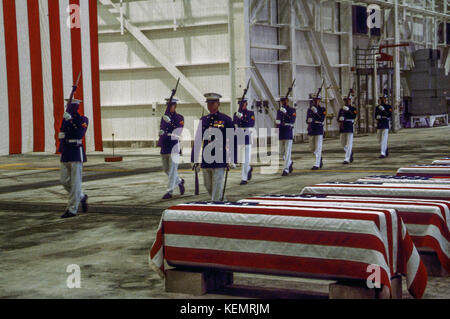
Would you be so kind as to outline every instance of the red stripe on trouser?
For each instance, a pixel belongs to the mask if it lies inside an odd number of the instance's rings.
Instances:
[[[359,233],[308,230],[253,226],[232,225],[218,224],[211,224],[191,222],[178,222],[166,221],[164,224],[165,234],[172,234],[194,236],[201,236],[227,238],[245,240],[252,240],[315,245],[344,247],[366,249],[379,251],[387,261],[387,253],[381,240],[374,235]]]
[[[232,267],[241,271],[258,271],[271,273],[271,271],[275,271],[288,272],[300,274],[314,274],[322,276],[360,279],[366,281],[370,273],[366,272],[369,264],[345,260],[324,259],[265,254],[223,251],[203,249],[183,248],[165,246],[165,258],[170,263],[183,264],[181,263],[193,264],[200,266],[209,266],[219,265],[225,267]],[[391,287],[389,277],[385,270],[381,268],[381,284]]]
[[[15,1],[7,0],[3,0],[3,14],[4,22],[5,44],[6,65],[8,92],[9,124],[9,154],[22,154],[22,136],[21,113],[20,81],[19,68],[18,46]]]
[[[61,41],[60,28],[60,24],[59,1],[52,0],[48,0],[49,18],[49,30],[50,38],[51,60],[52,82],[53,94],[53,98],[54,112],[53,110],[54,119],[55,143],[57,152],[59,146],[58,132],[59,133],[65,106],[64,102],[62,64]]]
[[[40,29],[39,2],[35,0],[27,0],[29,33],[31,73],[32,85],[33,115],[33,137],[34,135],[33,148],[33,152],[41,152],[45,151],[45,131],[44,108],[43,82],[42,73],[42,63],[41,42]]]
[[[373,214],[362,214],[322,211],[313,211],[305,209],[302,210],[293,208],[280,210],[281,209],[261,208],[254,208],[242,206],[238,207],[222,206],[189,206],[179,205],[177,206],[171,207],[167,213],[170,214],[170,210],[175,211],[179,210],[190,211],[201,213],[211,211],[209,212],[224,213],[247,214],[285,216],[300,217],[323,218],[348,219],[373,221],[377,226],[379,228],[380,223],[377,215]]]
[[[102,134],[101,109],[100,95],[99,58],[98,35],[98,26],[97,5],[97,1],[89,1],[90,34],[91,62],[92,89],[93,105],[93,115],[94,131],[95,151],[103,151]]]
[[[416,247],[427,247],[432,249],[435,251],[442,266],[446,271],[450,273],[450,258],[445,254],[436,238],[429,236],[411,236],[412,239]],[[449,253],[448,251],[447,254]]]

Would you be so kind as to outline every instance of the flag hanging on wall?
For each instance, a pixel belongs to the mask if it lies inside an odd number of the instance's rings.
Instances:
[[[85,140],[88,151],[102,151],[98,40],[97,1],[81,0],[0,0],[0,155],[17,154],[32,152],[56,152],[59,142],[57,137],[65,108],[64,98],[68,97],[79,74],[82,74],[75,97],[83,101],[79,112],[91,120]]]

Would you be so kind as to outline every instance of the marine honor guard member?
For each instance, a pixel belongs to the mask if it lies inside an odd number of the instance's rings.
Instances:
[[[177,103],[177,99],[166,99],[166,111],[161,120],[160,126],[158,146],[161,148],[160,154],[161,154],[163,170],[169,178],[167,191],[163,198],[164,199],[169,199],[173,197],[173,191],[177,185],[182,196],[185,192],[185,181],[178,176],[178,168],[180,160],[181,147],[179,142],[184,124],[184,117],[176,112]]]
[[[225,170],[230,168],[228,164],[235,161],[235,154],[231,155],[231,151],[227,148],[227,144],[234,138],[234,125],[232,119],[228,116],[219,112],[220,101],[221,95],[216,93],[207,93],[205,95],[208,108],[210,114],[202,117],[199,124],[195,137],[194,144],[191,155],[191,163],[193,163],[195,170],[199,165],[199,155],[202,154],[201,165],[203,173],[204,184],[210,196],[212,201],[223,201],[222,197],[224,185]],[[227,128],[229,132],[232,136],[227,136]],[[233,147],[234,151],[237,147]]]
[[[385,158],[389,156],[388,143],[389,132],[390,126],[390,121],[392,117],[392,107],[387,104],[387,95],[380,96],[380,105],[376,108],[375,113],[375,117],[377,121],[377,134],[378,140],[381,146],[381,154],[379,157],[380,159]]]
[[[284,161],[284,167],[283,171],[282,176],[287,176],[293,171],[292,150],[294,134],[293,132],[295,124],[296,118],[296,108],[290,107],[288,103],[289,101],[287,97],[281,97],[280,100],[281,106],[277,113],[276,126],[279,130],[280,152],[283,156]]]
[[[320,95],[313,97],[313,102],[312,106],[308,109],[306,119],[308,126],[308,131],[310,146],[311,151],[315,154],[315,164],[312,168],[312,170],[317,170],[323,167],[322,153],[323,139],[324,132],[323,123],[326,117],[326,109],[320,105],[321,98]]]
[[[60,145],[58,150],[61,154],[61,172],[60,179],[61,183],[69,194],[69,201],[65,212],[60,218],[67,218],[76,217],[81,202],[83,214],[88,211],[88,206],[87,202],[88,196],[82,193],[82,177],[83,163],[87,162],[86,154],[83,143],[83,139],[86,133],[89,123],[88,118],[79,114],[78,111],[81,101],[74,99],[66,99],[67,104],[62,123],[59,135]]]
[[[252,178],[253,169],[251,165],[252,135],[250,129],[254,127],[255,123],[255,116],[253,111],[248,110],[248,100],[246,99],[239,98],[238,103],[240,106],[238,112],[234,113],[233,121],[236,131],[237,138],[236,139],[235,147],[242,146],[244,147],[242,165],[242,179],[240,185],[247,185]],[[237,145],[243,143],[243,145]],[[244,137],[244,140],[241,139]]]
[[[353,162],[353,148],[354,126],[354,122],[356,118],[357,114],[356,108],[351,105],[352,98],[347,96],[343,97],[345,104],[340,110],[338,114],[338,119],[340,130],[340,135],[341,143],[344,148],[345,154],[345,158],[343,164],[347,165],[348,164]]]

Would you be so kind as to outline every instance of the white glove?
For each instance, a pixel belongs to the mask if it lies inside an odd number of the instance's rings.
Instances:
[[[285,114],[287,113],[287,110],[283,107],[282,108],[281,106],[280,111]]]
[[[318,110],[317,109],[314,105],[311,109],[314,113],[317,113]]]
[[[339,120],[340,121],[344,121],[346,119],[344,117],[340,117]]]
[[[72,119],[72,117],[70,113],[66,112],[63,114],[63,118],[67,121],[73,120]]]
[[[378,108],[382,111],[384,111],[385,110],[383,106],[381,104]]]
[[[60,132],[58,135],[58,139],[64,139],[65,137],[65,133],[64,132]]]
[[[378,120],[382,119],[381,118],[381,116],[379,115],[375,118]]]
[[[164,114],[163,119],[166,123],[170,123],[171,121],[170,117],[166,115],[165,116]]]
[[[237,167],[235,163],[233,163],[230,165],[232,169],[236,169],[236,167]]]
[[[159,136],[161,136],[165,134],[165,131],[164,130],[160,130],[159,132]]]
[[[275,124],[276,122],[276,125],[280,125],[281,123],[281,121],[280,120],[276,120]]]
[[[308,118],[307,122],[310,123],[312,123],[312,119],[310,118]]]
[[[240,119],[242,119],[243,115],[242,113],[238,112],[237,111],[236,116]]]
[[[348,111],[351,109],[347,106],[344,106],[343,109],[344,111]]]

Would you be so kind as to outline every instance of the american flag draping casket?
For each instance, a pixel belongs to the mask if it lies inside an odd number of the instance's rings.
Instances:
[[[435,177],[450,178],[450,166],[446,165],[417,165],[405,167],[398,169],[396,176],[416,176],[431,177]]]
[[[412,176],[398,176],[380,175],[375,176],[370,176],[363,178],[357,180],[357,182],[362,183],[374,183],[372,182],[381,183],[407,184],[450,184],[450,178],[434,178],[430,177]]]
[[[403,199],[358,197],[332,196],[308,196],[286,195],[268,195],[245,199],[240,202],[253,203],[258,203],[261,205],[274,205],[313,207],[329,206],[338,207],[352,207],[386,209],[395,209],[403,221],[416,247],[420,248],[427,247],[433,249],[437,254],[442,266],[450,273],[450,201],[426,200]]]
[[[165,261],[171,266],[189,266],[219,268],[225,270],[301,276],[336,279],[340,278],[366,280],[371,273],[367,268],[371,265],[379,265],[381,273],[381,284],[391,287],[390,278],[399,273],[406,274],[409,290],[414,297],[421,298],[425,290],[427,279],[426,270],[402,220],[398,218],[396,211],[387,209],[322,207],[318,208],[277,206],[277,207],[252,204],[228,203],[224,204],[203,202],[178,205],[168,209],[163,213],[156,239],[150,251],[149,260],[151,267],[164,277]]]
[[[450,158],[445,158],[437,160],[436,160],[431,163],[434,165],[450,165]]]
[[[369,183],[351,182],[347,183],[341,182],[330,182],[308,186],[307,186],[302,190],[301,195],[334,195],[374,197],[406,198],[425,199],[435,199],[450,200],[450,185],[411,184],[375,183]]]

